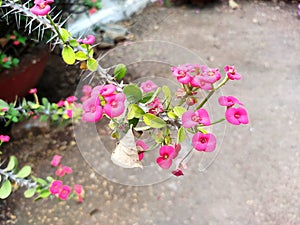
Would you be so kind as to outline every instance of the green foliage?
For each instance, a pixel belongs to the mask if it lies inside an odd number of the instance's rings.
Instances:
[[[187,111],[186,108],[179,106],[177,106],[173,108],[173,111],[177,117],[181,118],[183,113]]]
[[[71,65],[75,63],[75,58],[76,60],[74,49],[69,46],[65,46],[62,51],[62,57],[65,63]]]
[[[172,96],[171,91],[169,87],[164,85],[163,87],[162,87],[165,99],[165,106],[167,107],[164,107],[168,110],[169,107],[171,102]]]
[[[12,186],[10,181],[8,180],[6,180],[6,181],[2,183],[0,190],[0,199],[5,199],[11,194],[12,190]]]
[[[118,64],[115,69],[114,72],[114,76],[116,80],[120,80],[126,75],[127,69],[125,65],[123,64]]]
[[[139,102],[142,98],[143,97],[142,92],[138,86],[134,84],[130,84],[130,85],[125,86],[123,90],[123,92],[126,96],[127,101],[131,103],[135,103]]]
[[[186,133],[184,128],[182,127],[180,127],[178,131],[177,138],[177,143],[181,143],[182,142],[186,139]]]
[[[137,105],[135,104],[131,104],[130,106],[129,104],[127,118],[129,120],[135,118],[139,118],[143,117],[144,113],[145,114],[144,110]]]
[[[89,58],[87,61],[87,68],[91,71],[96,71],[98,67],[98,63],[97,60],[93,59],[94,58]]]
[[[147,125],[153,128],[161,128],[166,126],[166,122],[162,119],[152,114],[148,113],[146,113],[143,117],[143,119],[146,125]]]
[[[36,192],[36,189],[35,188],[31,188],[29,189],[24,192],[24,196],[25,198],[29,198],[33,197]]]

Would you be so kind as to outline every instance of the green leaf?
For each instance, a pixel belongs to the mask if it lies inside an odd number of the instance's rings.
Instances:
[[[40,105],[32,102],[28,102],[28,106],[29,105],[31,109],[37,109],[41,106]]]
[[[166,124],[166,122],[162,119],[152,114],[148,113],[143,116],[143,117],[145,124],[153,128],[161,128],[165,126]]]
[[[59,117],[57,114],[53,114],[51,117],[51,119],[54,121],[56,121],[60,118]]]
[[[50,192],[49,190],[43,190],[43,192],[42,190],[39,196],[39,197],[44,198],[45,198],[49,197],[51,193]]]
[[[66,29],[62,28],[61,27],[60,32],[61,36],[63,41],[66,42],[70,36],[70,34]]]
[[[135,104],[131,104],[130,106],[129,104],[127,118],[129,120],[135,118],[140,118],[145,114],[144,110],[137,105]]]
[[[48,120],[49,116],[47,115],[41,115],[40,117],[40,121],[45,122]]]
[[[93,58],[94,52],[95,51],[91,48],[92,49],[88,49],[88,53],[89,57]]]
[[[123,91],[126,96],[127,101],[131,103],[135,103],[141,100],[142,98],[142,92],[138,86],[134,84],[130,84],[130,85],[125,86],[123,90]]]
[[[139,102],[144,104],[150,100],[154,93],[155,92],[148,92],[144,94],[143,97]]]
[[[130,120],[128,120],[129,125],[128,123],[129,127],[130,127],[131,124],[133,127],[136,127],[139,121],[139,119],[138,118],[134,118]]]
[[[37,177],[36,182],[42,185],[43,186],[49,185],[47,184],[49,183],[45,180],[41,178],[38,178]]]
[[[172,96],[171,91],[169,87],[164,85],[162,88],[164,93],[165,101],[166,109],[167,109],[169,108]]]
[[[71,65],[75,63],[75,54],[73,49],[69,46],[65,46],[62,51],[62,57],[65,63]]]
[[[55,178],[53,178],[49,176],[48,177],[47,175],[46,180],[51,183],[54,179]]]
[[[16,123],[20,120],[16,117],[13,117],[12,120],[15,124]]]
[[[47,98],[42,98],[42,104],[46,107],[44,108],[49,109],[50,105],[50,104]]]
[[[89,58],[87,61],[87,68],[91,71],[96,71],[98,67],[98,63],[97,60],[93,59],[94,58]]]
[[[0,8],[2,5],[2,0],[0,0]]]
[[[171,111],[170,110],[167,114],[169,118],[174,119],[177,117],[175,113]]]
[[[6,180],[2,185],[0,189],[0,199],[5,199],[11,194],[12,190],[12,186],[10,181],[8,180]]]
[[[161,90],[160,86],[159,88],[156,89],[156,90],[150,99],[145,103],[146,105],[154,101],[154,100],[159,94]]]
[[[86,54],[82,51],[78,51],[77,53],[76,51],[75,57],[76,59],[82,61],[83,60],[87,60],[88,58]]]
[[[184,127],[180,127],[178,131],[177,139],[177,143],[181,143],[182,142],[186,139],[186,133]]]
[[[9,104],[3,100],[1,98],[0,100],[0,109],[6,108],[7,110],[9,108]]]
[[[16,175],[17,178],[25,178],[29,176],[31,172],[31,167],[27,165],[23,167],[22,168]]]
[[[10,156],[8,164],[6,168],[5,167],[5,171],[10,171],[14,170],[17,166],[18,165],[18,161],[16,157],[14,156]]]
[[[69,42],[70,46],[75,47],[76,47],[80,44],[76,41],[78,40],[73,39],[71,40],[69,40]]]
[[[125,65],[123,64],[118,64],[115,69],[114,72],[114,76],[116,80],[120,80],[125,76],[127,69]]]
[[[177,106],[173,108],[173,111],[176,115],[177,116],[180,118],[181,118],[183,113],[187,111],[186,108],[179,106]]]
[[[30,198],[34,196],[36,189],[35,188],[31,188],[27,190],[24,192],[24,197],[26,198]]]

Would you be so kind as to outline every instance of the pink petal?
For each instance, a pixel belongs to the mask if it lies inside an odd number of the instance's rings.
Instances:
[[[166,154],[168,155],[168,159],[173,159],[175,154],[175,150],[173,146],[165,145],[161,147],[159,151],[160,156],[164,156]]]
[[[248,118],[248,114],[245,108],[241,107],[237,107],[239,108],[229,108],[227,109],[225,114],[226,120],[230,123],[234,125],[244,124],[248,124],[249,120]]]
[[[195,114],[199,117],[200,121],[199,122],[204,125],[207,126],[209,126],[211,124],[210,119],[208,113],[205,109],[201,108],[202,109],[197,110]]]
[[[83,121],[88,122],[97,122],[102,118],[103,114],[103,110],[101,106],[96,106],[95,111],[93,112],[87,112],[83,113],[82,118]]]
[[[33,6],[30,10],[33,14],[40,16],[44,16],[48,14],[51,9],[52,8],[48,5],[44,5],[46,6],[43,8],[42,8],[37,5]]]
[[[136,145],[137,146],[141,147],[144,151],[148,149],[149,147],[145,142],[141,140],[137,140]]]
[[[183,112],[182,119],[182,123],[183,127],[188,128],[190,128],[200,123],[198,121],[194,121],[192,118],[196,116],[197,116],[194,111],[190,110],[188,112],[187,110],[184,114]]]
[[[156,161],[159,166],[164,169],[168,169],[170,168],[172,164],[172,160],[170,159],[166,160],[161,157],[158,157]]]
[[[183,170],[178,169],[173,171],[172,170],[172,174],[176,176],[181,176],[185,174],[181,171]]]
[[[100,94],[103,96],[107,96],[113,94],[116,90],[116,86],[112,84],[107,84],[109,85],[104,85],[100,90]]]
[[[212,134],[204,134],[200,132],[197,132],[192,138],[192,144],[195,149],[199,151],[201,151],[210,152],[214,150],[216,146],[216,139],[214,135]]]
[[[98,85],[100,86],[96,86],[92,89],[91,96],[94,97],[98,97],[99,93],[100,95],[100,90],[102,89],[103,85]]]
[[[60,163],[62,156],[58,155],[54,155],[52,160],[50,164],[55,167],[57,167]]]

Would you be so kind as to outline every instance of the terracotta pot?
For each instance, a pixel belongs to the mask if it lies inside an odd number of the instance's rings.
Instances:
[[[49,50],[47,46],[43,45],[38,45],[29,53],[23,56],[18,66],[10,70],[5,70],[0,73],[0,99],[2,99],[10,102],[15,100],[16,96],[23,97],[27,95],[29,90],[35,86],[38,82],[43,72],[47,62],[49,55]]]

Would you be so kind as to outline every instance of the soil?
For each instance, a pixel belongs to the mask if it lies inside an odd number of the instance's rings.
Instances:
[[[74,201],[59,202],[54,199],[36,202],[22,197],[22,192],[17,192],[1,203],[0,220],[2,224],[59,224],[106,225],[110,224],[131,225],[208,225],[229,224],[236,225],[244,224],[259,225],[300,225],[300,178],[299,129],[299,120],[300,88],[299,84],[300,64],[300,28],[296,5],[266,2],[241,2],[238,10],[232,10],[225,4],[217,4],[202,8],[195,8],[184,6],[169,8],[151,6],[128,21],[122,23],[135,35],[136,40],[160,40],[174,42],[192,51],[201,57],[209,66],[222,68],[225,64],[235,64],[244,78],[239,82],[235,82],[223,89],[224,95],[237,95],[244,103],[250,114],[250,125],[241,127],[227,126],[220,153],[212,165],[204,171],[199,171],[202,164],[192,159],[184,177],[174,178],[158,184],[138,187],[122,185],[111,181],[96,173],[83,158],[75,140],[72,126],[57,128],[42,126],[36,130],[28,129],[26,124],[11,128],[10,132],[14,133],[14,140],[3,148],[6,153],[17,155],[21,164],[27,163],[33,167],[34,174],[42,177],[55,172],[48,164],[55,153],[63,156],[63,163],[73,168],[73,173],[68,182],[82,184],[85,189],[86,200],[81,204]],[[57,56],[53,54],[39,86],[40,93],[55,101],[74,93],[79,78],[79,70],[64,65]]]

